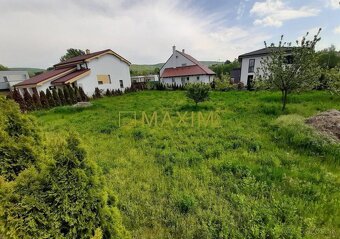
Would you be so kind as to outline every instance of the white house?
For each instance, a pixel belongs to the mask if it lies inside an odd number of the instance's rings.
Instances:
[[[173,84],[182,85],[188,83],[198,83],[196,82],[205,83],[209,83],[213,82],[214,77],[216,74],[206,66],[202,64],[190,55],[186,54],[184,48],[181,52],[176,50],[176,46],[173,46],[173,53],[160,70],[161,82],[167,84]]]
[[[15,85],[16,88],[21,89],[27,88],[31,92],[35,88],[39,91],[45,91],[48,87],[49,89],[61,87],[67,85],[82,87],[87,96],[92,96],[97,86],[100,90],[115,89],[119,89],[123,91],[128,87],[131,87],[131,83],[129,67],[131,63],[121,56],[109,49],[92,53],[87,50],[86,54],[72,58],[64,62],[54,65],[53,70],[47,71]]]
[[[254,80],[256,72],[259,68],[259,75],[262,75],[263,73],[261,70],[261,63],[262,59],[266,57],[270,54],[273,49],[272,47],[267,47],[269,48],[263,48],[258,50],[243,54],[238,57],[239,61],[241,64],[241,73],[240,80],[244,85],[248,85],[249,84]],[[287,57],[288,57],[290,53],[292,48],[288,47],[285,47],[285,51],[287,52]]]
[[[24,81],[25,80],[29,78],[27,71],[0,71],[0,90],[11,90],[14,85]]]

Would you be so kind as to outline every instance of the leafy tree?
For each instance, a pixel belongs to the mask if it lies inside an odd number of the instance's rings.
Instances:
[[[196,107],[198,103],[203,102],[209,99],[210,86],[207,84],[198,83],[194,83],[192,84],[188,84],[186,88],[187,89],[186,96],[194,101],[196,105]]]
[[[336,94],[340,94],[340,67],[336,67],[326,71],[326,77],[328,80],[328,85],[327,83],[328,88],[331,92]]]
[[[340,65],[340,56],[339,52],[337,52],[335,47],[334,45],[330,45],[332,46],[330,47],[318,52],[318,62],[321,67],[325,69],[330,69]]]
[[[60,88],[58,88],[58,92],[57,90],[59,98],[61,103],[61,105],[66,105],[67,103],[62,89]]]
[[[228,74],[224,74],[220,77],[222,78],[217,78],[214,83],[216,91],[217,90],[228,90],[233,88],[233,85],[231,83],[231,79],[229,75]]]
[[[56,106],[58,106],[62,105],[62,104],[57,91],[54,87],[52,90],[52,96],[54,100]]]
[[[14,101],[5,99],[0,96],[0,109],[1,107],[0,116],[0,167],[0,176],[7,180],[12,181],[25,169],[31,166],[37,159],[39,150],[36,146],[40,141],[37,130],[37,126],[30,116],[21,113],[18,106]]]
[[[293,91],[299,91],[313,89],[317,84],[320,73],[320,69],[317,61],[317,57],[315,51],[315,47],[320,39],[319,36],[321,30],[314,36],[312,40],[307,40],[308,32],[300,42],[296,41],[297,46],[292,47],[290,43],[283,42],[283,35],[278,45],[276,46],[272,43],[269,47],[265,42],[265,46],[269,49],[270,53],[268,57],[262,58],[261,65],[256,74],[256,81],[257,87],[266,87],[272,89],[277,89],[281,91],[282,95],[282,111],[284,111],[286,107],[288,94]],[[291,53],[286,53],[288,49]]]
[[[71,58],[82,55],[85,55],[85,52],[83,50],[79,49],[69,48],[71,49],[67,49],[67,51],[65,55],[60,58],[60,62],[63,62]]]
[[[56,106],[56,103],[54,99],[50,90],[48,89],[46,89],[46,96],[50,107],[52,107]]]
[[[240,66],[240,64],[236,58],[233,62],[228,61],[228,60],[223,64],[216,64],[209,67],[211,70],[215,72],[217,77],[220,78],[223,76],[221,75],[225,75],[229,74],[230,75],[232,69],[241,67]]]
[[[43,92],[45,91],[40,91],[40,100],[43,108],[45,108],[45,109],[50,107],[48,100],[45,93]]]
[[[24,99],[26,103],[27,109],[27,110],[31,111],[35,109],[35,108],[32,96],[31,95],[25,87],[24,92]]]
[[[0,71],[5,71],[9,70],[9,68],[4,66],[0,64]]]
[[[26,112],[27,110],[27,108],[26,103],[21,94],[19,91],[20,90],[14,89],[13,92],[13,100],[18,103],[20,108],[22,112]]]

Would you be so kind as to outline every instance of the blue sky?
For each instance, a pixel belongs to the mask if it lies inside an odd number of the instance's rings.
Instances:
[[[170,56],[172,45],[176,45],[179,50],[185,48],[186,52],[200,60],[231,60],[244,53],[264,47],[263,41],[272,42],[277,42],[283,33],[286,40],[294,42],[308,31],[313,35],[319,27],[323,28],[318,49],[322,49],[334,44],[340,51],[340,7],[339,0],[212,0],[113,0],[0,0],[2,12],[0,16],[0,64],[11,66],[41,67],[45,68],[58,62],[61,55],[70,47],[95,51],[110,48],[134,63],[142,63],[147,64],[163,62]]]

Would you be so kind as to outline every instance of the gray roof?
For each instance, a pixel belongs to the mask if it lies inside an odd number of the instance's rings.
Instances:
[[[242,58],[256,56],[266,55],[270,53],[273,50],[279,48],[277,47],[265,47],[267,48],[263,48],[258,50],[243,54],[238,57],[239,59]],[[292,47],[281,47],[284,49],[288,52],[292,50]]]

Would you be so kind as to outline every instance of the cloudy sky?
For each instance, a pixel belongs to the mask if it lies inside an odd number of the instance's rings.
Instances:
[[[323,30],[321,34],[322,40],[319,45],[320,50],[333,44],[340,49],[340,0],[186,0],[31,0],[0,0],[0,64],[12,67],[37,67],[46,68],[58,62],[60,56],[64,54],[67,48],[89,49],[95,51],[110,48],[134,63],[152,64],[166,61],[171,53],[171,47],[175,44],[178,49],[185,48],[187,52],[200,60],[219,60],[234,59],[240,54],[263,47],[263,41],[272,42],[277,42],[281,34],[285,34],[285,40],[294,41],[307,32],[315,33],[320,26]]]

